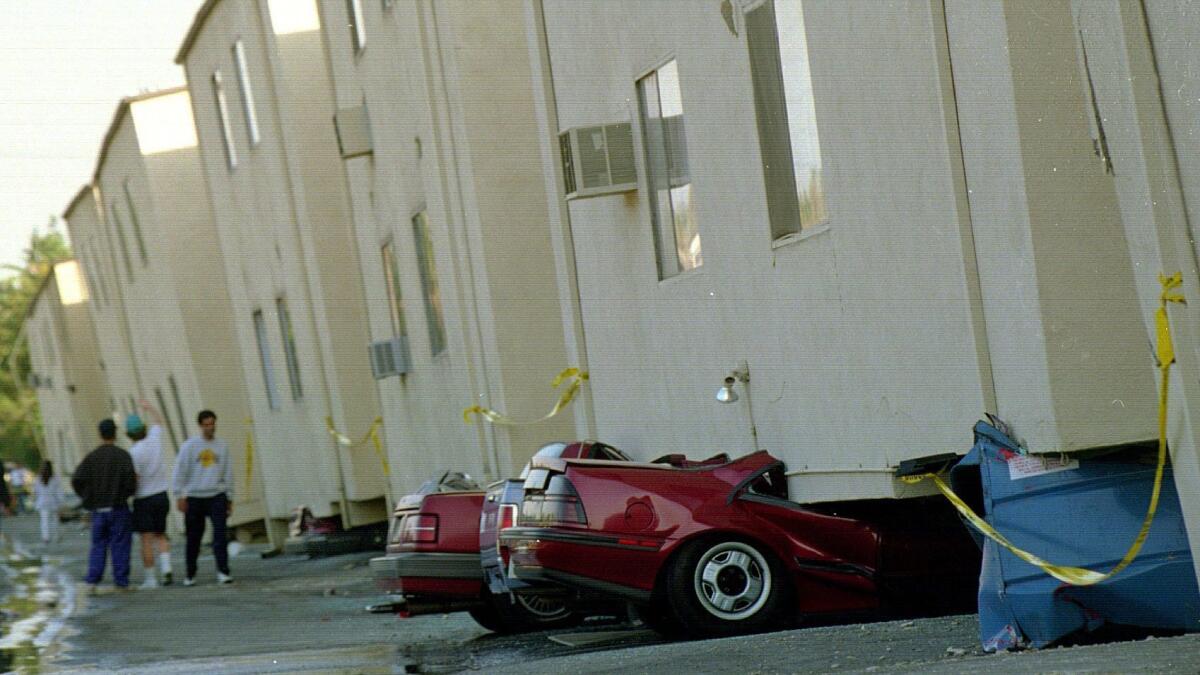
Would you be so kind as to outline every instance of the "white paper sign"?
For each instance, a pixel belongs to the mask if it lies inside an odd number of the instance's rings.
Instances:
[[[1018,480],[1045,474],[1079,468],[1079,461],[1062,457],[1050,457],[1023,455],[1015,455],[1007,459],[1010,480]]]

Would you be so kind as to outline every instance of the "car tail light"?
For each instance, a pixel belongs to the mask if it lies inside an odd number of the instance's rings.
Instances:
[[[517,519],[517,506],[513,504],[502,504],[499,509],[499,518],[497,530],[498,531],[514,527]]]
[[[544,491],[527,490],[518,520],[519,524],[539,526],[568,524],[573,525],[587,525],[587,519],[583,506],[572,483],[563,474],[555,474],[548,477]]]
[[[437,543],[438,516],[430,514],[416,514],[407,516],[404,522],[401,537],[402,543]]]

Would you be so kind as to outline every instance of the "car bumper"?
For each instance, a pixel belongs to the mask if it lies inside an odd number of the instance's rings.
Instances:
[[[664,549],[668,542],[664,540],[641,539],[631,540],[586,532],[568,531],[551,528],[509,528],[500,533],[503,541],[511,552],[510,571],[516,578],[530,582],[548,582],[594,593],[619,597],[637,602],[645,602],[650,599],[657,573],[666,555]]]
[[[391,592],[413,595],[477,596],[482,589],[483,579],[479,556],[475,554],[406,552],[373,558],[369,564],[372,575],[379,585]]]

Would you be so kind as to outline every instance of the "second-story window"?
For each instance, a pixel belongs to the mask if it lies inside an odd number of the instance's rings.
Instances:
[[[227,103],[221,71],[217,70],[213,72],[212,81],[215,101],[226,154],[227,164],[230,170],[236,168],[238,161],[230,123]]]
[[[437,274],[432,237],[429,231],[427,213],[423,210],[413,217],[414,236],[428,325],[431,353],[435,356],[445,350],[446,346],[445,324]]]
[[[356,52],[361,51],[365,46],[366,39],[363,9],[361,0],[346,0],[349,22],[349,26],[354,48]]]
[[[403,297],[399,274],[395,259],[394,246],[392,242],[388,242],[382,248],[383,272],[389,307],[389,312],[394,336],[401,337],[406,335],[406,326],[404,316]]]
[[[122,184],[126,205],[133,231],[135,240],[143,266],[148,263],[148,258],[139,218],[132,197],[129,187],[129,181],[128,179]]]
[[[261,310],[256,310],[253,314],[253,319],[257,345],[260,357],[264,386],[268,404],[271,410],[276,410],[280,407],[270,351],[269,341],[264,317]]]
[[[167,407],[160,387],[154,387],[155,394],[158,405],[163,417],[163,423],[169,434],[175,453],[180,446],[179,441],[176,435],[176,430],[172,424],[171,415]]]
[[[293,400],[298,400],[302,398],[303,394],[301,378],[301,374],[292,323],[285,298],[277,298],[276,304],[282,342],[284,347],[286,364]]]
[[[187,418],[185,415],[177,383],[173,375],[168,375],[168,385],[171,391],[178,418],[178,421],[182,436],[185,440],[188,438],[187,425]]]
[[[128,281],[131,282],[134,280],[133,271],[123,225],[119,215],[116,202],[115,201],[110,204],[110,210],[113,228],[116,234],[120,250],[125,267]]]
[[[801,0],[766,0],[745,13],[746,32],[765,187],[772,239],[776,240],[827,221],[822,171],[822,160],[816,118],[806,33]]]
[[[650,192],[650,212],[660,279],[665,279],[702,265],[702,251],[687,153],[682,98],[677,63],[671,60],[637,82],[648,188]]]
[[[233,48],[233,55],[236,68],[237,76],[249,141],[251,146],[258,145],[260,137],[253,95],[243,42],[240,38],[235,41]]]

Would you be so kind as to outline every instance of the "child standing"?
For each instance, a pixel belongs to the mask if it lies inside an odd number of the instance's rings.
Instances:
[[[52,461],[44,460],[38,478],[33,485],[35,500],[35,507],[40,514],[41,536],[44,544],[48,544],[51,540],[58,541],[58,512],[63,500],[60,481],[54,474]]]

